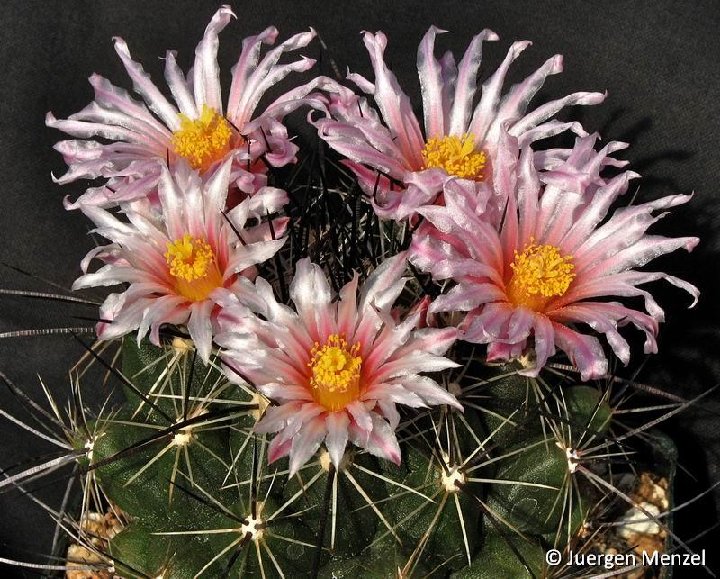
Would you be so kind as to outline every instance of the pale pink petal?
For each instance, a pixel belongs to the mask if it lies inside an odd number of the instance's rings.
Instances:
[[[511,344],[523,341],[529,336],[530,332],[533,328],[535,321],[535,314],[528,309],[520,307],[515,310],[509,320],[508,325],[508,329],[507,342]]]
[[[275,187],[264,186],[246,200],[248,204],[248,211],[252,214],[259,216],[263,216],[274,213],[282,209],[288,203],[289,199],[286,191]]]
[[[102,125],[109,127],[122,127],[132,132],[132,142],[143,144],[158,155],[168,149],[169,133],[166,129],[158,130],[155,125],[151,125],[145,121],[120,111],[106,108],[93,101],[82,110],[69,116],[69,121],[77,121]]]
[[[372,415],[373,422],[371,435],[364,447],[370,454],[378,457],[387,459],[396,464],[400,464],[401,460],[401,454],[398,442],[393,429],[386,421],[376,414]]]
[[[382,398],[376,402],[381,414],[388,422],[393,430],[397,429],[400,422],[400,415],[396,408],[395,402]]]
[[[465,341],[480,343],[488,343],[498,340],[502,340],[504,333],[507,329],[515,307],[508,304],[498,303],[493,303],[487,305],[479,310],[478,313],[472,312],[467,316],[461,328],[461,336]]]
[[[280,406],[268,406],[261,420],[255,425],[254,430],[257,433],[264,434],[277,432],[283,429],[288,420],[294,415],[301,410],[302,406],[301,402],[289,402]]]
[[[621,336],[617,330],[617,322],[611,318],[606,317],[601,309],[594,309],[592,303],[569,306],[553,313],[552,317],[553,321],[569,323],[583,322],[587,324],[594,330],[605,335],[616,356],[627,366],[630,358],[630,347],[626,340]]]
[[[606,375],[608,370],[608,364],[599,341],[595,337],[583,335],[559,324],[554,324],[555,339],[559,347],[566,352],[571,361],[581,372],[581,380],[586,381],[595,378],[600,378]]]
[[[381,32],[374,34],[366,32],[364,36],[364,42],[370,56],[375,75],[375,88],[374,97],[377,104],[387,125],[398,140],[398,144],[405,158],[414,166],[420,166],[422,159],[420,153],[424,145],[424,140],[421,134],[418,122],[412,110],[409,98],[401,89],[396,78],[385,65],[383,55],[387,42],[386,36]]]
[[[239,273],[254,265],[262,263],[274,256],[277,252],[283,246],[287,239],[283,239],[260,242],[238,247],[234,255],[228,263],[226,273],[226,279],[230,277],[231,273]]]
[[[153,84],[148,75],[140,64],[132,60],[127,44],[121,38],[115,37],[115,49],[122,61],[128,74],[133,82],[133,87],[144,99],[148,103],[150,107],[163,121],[173,132],[180,128],[180,123],[177,109],[171,105],[154,84]]]
[[[443,102],[443,82],[440,63],[434,58],[434,47],[436,34],[445,32],[432,25],[419,44],[417,56],[417,66],[421,83],[421,91],[422,97],[426,138],[441,138],[446,134],[445,121],[445,116],[449,108],[448,103]]]
[[[402,277],[406,269],[406,252],[401,252],[392,257],[385,260],[376,268],[363,285],[358,310],[362,312],[371,306],[380,310],[387,310],[400,294],[407,280]]]
[[[216,214],[225,210],[226,202],[230,180],[230,175],[232,160],[229,159],[221,164],[204,185],[203,190],[203,204],[205,223],[207,224]],[[241,228],[245,225],[244,223],[239,227]],[[214,229],[218,230],[219,226]]]
[[[305,424],[302,430],[293,438],[290,452],[289,477],[294,476],[297,471],[316,453],[327,433],[325,420],[320,417]]]
[[[460,411],[464,410],[455,397],[442,387],[434,380],[426,376],[416,376],[404,376],[397,381],[405,388],[421,397],[427,404],[434,405],[446,404],[452,406]]]
[[[400,155],[395,156],[385,151],[379,151],[369,143],[364,142],[368,137],[368,132],[363,132],[360,128],[324,119],[315,123],[319,136],[341,155],[360,164],[365,165],[397,179],[402,179],[407,173],[408,162]],[[378,173],[371,171],[373,183]],[[382,133],[376,133],[376,140],[383,137]]]
[[[258,63],[262,44],[273,45],[278,35],[278,30],[273,26],[267,28],[258,35],[249,37],[243,40],[242,45],[242,49],[238,61],[232,71],[232,79],[226,112],[229,119],[233,120],[237,119],[239,112],[239,107],[241,99],[249,78]]]
[[[479,146],[484,142],[486,133],[489,128],[496,113],[504,80],[510,65],[531,43],[526,41],[512,43],[507,55],[495,73],[483,84],[481,100],[474,110],[467,132],[475,136],[475,143]]]
[[[442,295],[435,299],[430,307],[431,313],[462,311],[470,311],[483,304],[498,301],[504,300],[506,296],[504,291],[495,284],[486,283],[484,284],[461,284],[456,286],[446,294]]]
[[[360,90],[366,94],[372,95],[375,90],[375,85],[363,76],[357,73],[348,72],[346,78],[357,86]]]
[[[339,333],[351,339],[354,337],[357,320],[357,290],[359,277],[356,272],[351,281],[342,288],[339,293],[338,316],[337,324]]]
[[[512,135],[518,135],[531,129],[537,125],[558,113],[562,108],[572,105],[589,105],[598,104],[604,101],[606,94],[594,92],[578,92],[540,106],[522,119],[511,128]]]
[[[260,99],[267,90],[291,72],[296,71],[303,71],[313,66],[314,60],[303,58],[290,64],[277,66],[278,61],[283,54],[307,46],[315,35],[313,30],[295,35],[267,53],[263,59],[258,63],[259,53],[261,43],[273,43],[278,32],[273,28],[269,28],[260,35],[252,39],[248,39],[249,43],[243,45],[243,51],[233,74],[233,81],[228,102],[228,117],[234,124],[242,129],[249,121]]]
[[[218,35],[230,21],[235,16],[229,6],[222,6],[213,16],[205,31],[202,41],[198,45],[195,52],[195,60],[193,68],[194,76],[193,87],[196,107],[201,111],[204,104],[216,111],[222,112],[222,106],[220,90],[220,73],[217,61],[217,55],[219,43]]]
[[[519,372],[527,375],[536,376],[541,368],[545,365],[547,361],[555,352],[555,326],[545,315],[535,315],[533,320],[534,324],[534,340],[535,364],[533,368]]]
[[[105,301],[100,310],[100,315],[101,321],[96,326],[97,337],[102,340],[110,340],[124,335],[134,330],[140,325],[145,308],[149,305],[148,300],[144,299],[126,303],[124,294],[111,294]],[[111,323],[104,321],[109,319]]]
[[[160,171],[160,165],[153,161],[154,168],[146,175],[133,180],[123,180],[115,183],[112,178],[105,187],[90,188],[73,203],[66,197],[64,201],[65,208],[71,210],[95,205],[105,207],[131,202],[145,197],[156,189]]]
[[[332,412],[328,414],[326,421],[327,429],[327,435],[325,443],[332,462],[337,469],[339,470],[348,440],[348,429],[350,421],[346,413],[342,412]]]
[[[183,73],[180,69],[177,64],[175,51],[167,51],[165,59],[165,77],[169,87],[181,113],[192,119],[198,118],[199,114],[194,97],[188,88],[188,84]]]
[[[298,411],[288,418],[286,427],[276,436],[283,440],[287,440],[294,439],[299,431],[300,432],[306,424],[312,421],[324,413],[326,409],[313,402],[308,403],[304,403]]]
[[[486,41],[496,41],[500,38],[492,31],[486,29],[473,38],[464,55],[459,65],[449,130],[448,134],[460,136],[468,132],[468,127],[477,85],[477,76],[482,58],[482,43]]]
[[[621,195],[625,193],[631,179],[639,177],[637,173],[627,171],[610,180],[606,185],[599,188],[595,193],[580,217],[573,225],[559,244],[565,252],[576,256],[582,243],[586,241],[589,236],[598,225],[605,217],[612,203]]]
[[[397,359],[412,352],[424,352],[432,355],[443,356],[453,344],[457,338],[458,330],[452,326],[447,328],[425,328],[417,330],[414,334],[412,340],[408,340],[406,344],[393,353],[393,358]]]
[[[284,408],[286,402],[299,401],[308,402],[312,402],[313,398],[306,385],[301,385],[282,383],[267,383],[258,386],[258,389],[267,397],[279,403],[283,404]]]
[[[509,93],[500,108],[498,118],[514,120],[524,114],[528,104],[543,85],[549,76],[562,72],[563,68],[563,59],[562,55],[556,55],[546,60],[544,64],[520,83],[512,87]]]
[[[671,238],[647,235],[633,245],[619,252],[615,255],[601,261],[584,272],[587,276],[598,276],[607,275],[623,271],[630,268],[640,267],[662,255],[680,249],[690,251],[699,243],[699,239],[695,237]]]
[[[534,234],[537,228],[538,204],[541,185],[534,166],[534,158],[531,150],[527,147],[521,154],[518,166],[518,184],[517,199],[518,221],[518,245],[525,245]]]
[[[105,78],[94,73],[88,80],[94,89],[96,102],[104,107],[115,109],[143,123],[144,127],[143,131],[151,135],[157,142],[167,142],[171,132],[150,114],[145,105],[134,101],[124,89],[113,85]]]
[[[521,149],[530,146],[539,140],[550,138],[568,130],[581,137],[586,137],[588,133],[579,122],[574,121],[568,122],[561,122],[556,120],[552,120],[540,124],[534,128],[524,132],[518,136],[518,144]]]
[[[346,409],[353,419],[363,431],[369,432],[372,428],[372,419],[371,412],[368,411],[364,403],[356,401],[349,404]]]
[[[110,286],[125,283],[130,283],[146,281],[147,277],[144,273],[130,267],[107,265],[92,273],[86,274],[80,277],[73,283],[72,288],[73,291],[80,289],[99,286]]]
[[[387,362],[398,348],[407,342],[419,322],[420,312],[416,312],[411,316],[406,317],[404,321],[396,325],[389,313],[383,312],[376,313],[384,326],[371,344],[367,343],[362,344],[363,348],[361,352],[363,359],[363,375],[369,378],[381,367],[385,368]]]
[[[427,408],[428,406],[421,396],[407,389],[402,385],[398,383],[385,383],[376,381],[370,389],[363,393],[362,399],[369,402],[377,400],[384,400],[389,401],[395,404],[402,404],[411,408]]]
[[[211,313],[214,306],[213,302],[206,300],[206,301],[194,303],[190,309],[190,317],[187,323],[188,332],[194,343],[199,356],[206,364],[209,360],[212,347],[212,330]]]
[[[151,304],[144,310],[142,319],[139,326],[137,334],[138,344],[150,329],[151,331],[151,338],[154,343],[159,343],[159,327],[161,323],[182,324],[186,322],[190,313],[186,300],[181,297],[173,295],[166,295],[153,300]]]
[[[48,127],[55,128],[74,136],[86,138],[98,136],[108,140],[119,141],[126,141],[132,143],[145,143],[146,140],[144,136],[124,127],[102,123],[81,121],[77,120],[58,120],[51,113],[47,113],[46,118],[46,124]]]
[[[423,372],[441,372],[444,370],[457,367],[457,363],[447,358],[439,356],[432,356],[425,353],[417,352],[404,355],[402,358],[388,361],[372,375],[373,381],[385,382],[393,378],[404,376],[409,376]]]
[[[297,261],[295,272],[295,276],[290,288],[290,295],[292,300],[302,315],[302,311],[310,311],[315,307],[323,307],[329,305],[331,298],[331,290],[326,277],[319,266],[312,263],[308,257]]]
[[[164,213],[167,217],[167,229],[169,238],[174,240],[182,237],[184,230],[182,219],[182,194],[177,184],[167,169],[163,167],[158,184],[158,193],[160,202]]]
[[[286,456],[290,453],[293,441],[291,440],[283,440],[276,436],[270,443],[268,447],[268,464],[272,464],[277,460]]]

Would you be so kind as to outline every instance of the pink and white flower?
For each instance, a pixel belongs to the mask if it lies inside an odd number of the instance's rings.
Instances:
[[[232,161],[228,160],[204,184],[198,175],[182,163],[173,177],[165,167],[161,170],[158,187],[160,211],[147,202],[137,202],[124,210],[127,223],[103,208],[93,205],[84,205],[80,208],[98,226],[94,231],[112,242],[91,250],[82,262],[83,275],[74,282],[73,289],[130,284],[124,292],[109,295],[102,306],[96,330],[99,339],[108,340],[138,329],[138,341],[149,332],[151,341],[159,345],[159,329],[162,324],[185,325],[202,359],[207,361],[210,356],[215,323],[219,310],[219,303],[232,295],[239,301],[255,299],[242,279],[256,276],[255,266],[275,255],[286,240],[272,238],[283,236],[287,223],[285,218],[245,228],[248,219],[278,211],[287,201],[286,192],[272,187],[264,187],[224,214]],[[89,263],[98,258],[106,264],[93,273],[88,273]]]
[[[49,112],[45,123],[79,139],[59,141],[55,147],[63,156],[69,167],[68,173],[54,180],[62,185],[79,179],[110,178],[105,185],[88,189],[74,204],[66,199],[66,207],[74,209],[88,204],[106,207],[127,203],[154,193],[163,166],[167,163],[172,170],[179,160],[187,162],[207,180],[228,158],[232,159],[231,181],[243,194],[252,194],[266,183],[267,163],[273,166],[282,166],[294,161],[297,148],[289,139],[286,128],[279,120],[292,108],[273,106],[284,101],[282,96],[257,116],[258,103],[266,91],[292,72],[304,71],[313,66],[314,60],[305,58],[285,64],[277,64],[283,54],[305,47],[316,34],[313,30],[295,35],[269,51],[260,59],[261,45],[274,45],[278,30],[271,26],[259,34],[245,39],[237,62],[232,72],[232,81],[224,109],[217,56],[219,42],[218,35],[235,15],[228,6],[223,6],[215,13],[196,49],[194,65],[186,77],[177,65],[175,51],[167,51],[165,77],[175,102],[170,102],[150,79],[140,64],[132,59],[126,43],[120,38],[115,38],[115,49],[133,83],[133,89],[145,102],[137,102],[128,92],[95,73],[89,80],[95,91],[95,100],[84,109],[65,120],[58,120]]]
[[[693,285],[665,273],[636,270],[653,259],[680,248],[692,250],[699,241],[696,237],[668,238],[647,234],[647,229],[665,214],[654,213],[690,201],[691,195],[674,195],[610,212],[610,208],[637,174],[626,170],[607,180],[599,175],[603,166],[623,164],[608,156],[625,144],[612,142],[600,151],[594,151],[595,136],[581,138],[561,162],[558,157],[543,171],[537,171],[534,156],[542,155],[525,146],[518,158],[516,140],[507,136],[505,159],[509,161],[495,168],[502,191],[481,190],[481,195],[472,195],[455,181],[449,181],[445,189],[445,205],[420,209],[427,221],[416,232],[410,250],[412,263],[438,280],[453,280],[457,284],[433,303],[430,312],[466,312],[460,335],[466,341],[488,344],[488,359],[515,359],[531,352],[524,374],[536,375],[559,346],[579,370],[584,381],[608,373],[608,361],[598,338],[580,332],[576,325],[583,324],[604,335],[618,358],[627,365],[631,349],[617,329],[630,323],[645,333],[645,353],[657,352],[656,335],[665,315],[650,293],[638,286],[661,279],[687,291],[697,302],[698,290]],[[499,230],[483,216],[495,192],[507,200],[505,216]],[[644,299],[645,312],[612,300],[616,297]]]
[[[358,275],[339,291],[339,301],[334,301],[328,281],[320,267],[305,259],[299,261],[290,290],[296,311],[275,301],[271,287],[261,277],[256,280],[257,293],[266,300],[261,319],[241,306],[226,304],[220,322],[222,333],[217,336],[228,376],[237,381],[247,381],[273,402],[255,429],[262,433],[277,433],[268,448],[270,463],[289,454],[291,477],[325,443],[332,463],[339,468],[348,441],[375,455],[399,463],[400,450],[395,434],[400,418],[395,404],[403,404],[415,408],[444,403],[462,409],[455,397],[422,372],[438,372],[458,365],[443,355],[455,340],[457,329],[416,328],[423,313],[419,310],[396,322],[390,310],[405,286],[406,256],[400,254],[385,261],[367,278],[357,299]]]
[[[604,97],[602,93],[580,92],[543,104],[526,115],[527,105],[548,76],[562,72],[562,57],[557,55],[549,59],[535,72],[502,97],[502,86],[509,66],[531,42],[515,42],[500,66],[483,85],[479,102],[474,105],[483,42],[498,40],[498,35],[487,29],[474,37],[458,66],[450,51],[439,60],[434,57],[435,39],[440,30],[432,26],[419,45],[417,64],[422,93],[424,133],[412,109],[411,102],[383,60],[387,39],[382,32],[364,34],[364,41],[371,60],[375,79],[374,83],[355,73],[348,77],[377,104],[378,113],[365,98],[359,98],[350,90],[339,87],[329,93],[328,111],[331,117],[315,121],[321,137],[334,149],[347,158],[346,164],[356,174],[365,193],[369,195],[379,217],[400,220],[412,216],[420,207],[435,203],[446,181],[453,178],[458,185],[472,192],[481,183],[494,181],[494,167],[498,162],[498,143],[504,126],[517,138],[521,147],[569,129],[581,135],[586,134],[578,123],[553,120],[558,112],[567,105],[600,103]],[[505,200],[496,200],[495,205],[500,208]]]

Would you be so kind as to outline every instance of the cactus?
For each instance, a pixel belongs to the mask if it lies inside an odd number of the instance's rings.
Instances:
[[[461,246],[476,224],[489,243],[517,234],[519,220],[503,231],[488,205],[488,221],[473,223],[484,192],[485,151],[472,152],[469,167],[462,160],[474,144],[468,135],[429,138],[423,150],[430,174],[447,178],[429,202],[410,209],[397,202],[398,221],[379,220],[377,213],[388,210],[367,195],[368,171],[351,163],[347,173],[323,143],[305,163],[282,170],[246,163],[269,183],[235,204],[238,168],[233,147],[251,143],[233,134],[221,113],[203,105],[201,118],[181,125],[195,136],[211,129],[225,135],[212,158],[190,167],[181,160],[171,175],[170,158],[151,176],[158,188],[159,208],[146,198],[122,207],[130,225],[96,205],[82,207],[112,243],[88,255],[108,261],[101,273],[85,273],[76,284],[80,287],[127,280],[131,288],[109,297],[101,309],[97,344],[83,344],[88,352],[73,374],[73,404],[64,414],[50,396],[51,413],[23,398],[33,412],[58,427],[51,437],[65,454],[0,480],[0,487],[23,484],[71,463],[84,489],[77,517],[46,508],[79,547],[63,570],[109,576],[166,579],[206,577],[317,577],[548,578],[607,571],[603,563],[566,563],[571,553],[607,554],[622,534],[613,530],[631,508],[667,542],[683,546],[660,513],[671,506],[633,489],[635,458],[661,446],[646,431],[663,418],[630,424],[622,422],[630,382],[604,373],[608,362],[595,338],[588,341],[562,323],[583,322],[604,334],[623,360],[627,344],[615,329],[630,320],[646,334],[650,351],[657,325],[652,316],[611,303],[576,300],[576,319],[556,321],[557,341],[578,368],[547,360],[550,349],[536,333],[549,322],[548,298],[563,297],[576,278],[572,256],[561,255],[553,244],[530,241],[505,267],[513,272],[504,279],[479,259],[433,252],[437,246]],[[242,335],[271,334],[273,314],[291,319],[292,283],[295,268],[317,275],[309,259],[323,267],[341,301],[328,327],[356,306],[355,285],[399,263],[409,276],[379,289],[365,309],[378,323],[363,330],[369,342],[395,347],[386,358],[407,347],[410,331],[434,337],[447,330],[448,353],[426,340],[419,357],[430,368],[412,391],[378,379],[391,403],[379,413],[362,406],[372,427],[361,429],[369,441],[376,428],[394,431],[400,450],[383,454],[344,427],[349,443],[339,457],[332,453],[329,431],[296,465],[281,450],[301,439],[303,422],[283,442],[258,426],[282,405],[282,387],[274,398],[246,375],[273,362],[241,342],[247,368],[236,368],[215,328],[229,322]],[[293,351],[326,355],[319,371],[333,374],[321,387],[358,392],[338,405],[315,398],[315,373],[301,387],[326,416],[342,414],[360,400],[361,345],[335,329],[324,345],[310,337]],[[584,137],[569,154],[548,151],[547,166],[592,154],[592,160],[569,172],[596,171],[591,193],[612,201],[633,175],[606,182],[599,174],[617,143],[595,152],[593,137]],[[493,165],[499,175],[522,167],[518,196],[541,186],[528,147],[521,151],[507,134],[498,143],[507,166]],[[329,93],[307,97],[319,109],[352,102],[342,118],[380,130],[363,103],[326,80],[318,81]],[[503,304],[514,312],[503,339],[496,319],[478,333],[479,305],[471,297],[489,292],[490,280],[503,286]],[[82,403],[81,391],[103,379],[115,382],[121,400],[109,402],[95,415]],[[645,484],[669,492],[673,460],[655,456],[646,471],[667,476]],[[230,8],[222,7],[206,31],[207,46],[216,46],[217,32],[230,21]],[[387,203],[397,200],[400,183],[378,172]],[[321,326],[320,315],[295,305],[298,320]],[[505,362],[491,363],[476,343],[489,343]],[[304,299],[325,292],[319,277],[313,277]],[[281,46],[305,46],[315,33],[310,31]],[[475,180],[472,196],[457,184],[455,177]],[[455,309],[429,306],[457,301],[458,294],[471,296]],[[628,281],[618,295],[645,295]],[[687,202],[679,196],[656,202],[661,207]],[[160,284],[153,268],[159,263],[169,271]],[[131,247],[147,252],[132,267]],[[642,222],[656,207],[651,204],[638,210]],[[423,50],[431,49],[436,29],[430,28]],[[383,37],[370,35],[365,42],[384,47]],[[402,382],[404,368],[383,380]],[[667,277],[695,296],[695,287]],[[694,245],[694,238],[682,238],[676,247]],[[316,125],[327,138],[327,118]],[[445,228],[454,228],[456,237],[447,242]],[[578,380],[578,376],[603,376],[601,381]],[[585,105],[603,97],[588,92]],[[546,557],[552,550],[562,554],[557,562]],[[507,200],[507,214],[521,204]],[[454,176],[458,166],[474,170]]]
[[[397,434],[403,459],[398,466],[357,449],[346,452],[339,470],[334,467],[324,447],[290,479],[287,458],[267,465],[269,436],[253,430],[271,402],[249,385],[230,382],[216,353],[204,364],[187,335],[175,330],[164,333],[161,348],[131,335],[102,347],[86,345],[89,352],[74,374],[75,399],[103,373],[120,386],[122,404],[107,404],[96,417],[80,402],[64,430],[85,493],[79,516],[60,520],[85,550],[69,567],[138,578],[251,577],[446,577],[459,578],[524,577],[561,577],[569,570],[562,564],[550,567],[544,558],[547,550],[597,552],[596,535],[613,527],[613,517],[637,504],[617,482],[631,468],[628,460],[646,427],[622,424],[614,416],[627,384],[620,379],[580,384],[569,369],[556,366],[534,378],[522,375],[523,360],[505,364],[487,364],[471,344],[457,342],[450,356],[461,364],[438,377],[463,406],[463,412],[449,406],[403,411]],[[357,199],[340,172],[337,187],[316,186],[303,219],[297,219],[288,234],[293,242],[262,271],[280,294],[287,296],[287,283],[298,255],[319,254],[327,264],[338,286],[356,270],[371,271],[373,264],[405,247],[409,238],[407,229],[378,221]],[[82,524],[97,512],[112,513],[118,523],[105,541],[98,541]],[[430,280],[417,274],[402,299],[409,308],[437,290]],[[347,221],[332,222],[332,207],[342,204],[352,210]],[[650,513],[670,542],[674,537],[666,522]],[[21,485],[22,472],[3,483]]]
[[[595,536],[612,528],[618,513],[638,505],[617,481],[632,469],[628,458],[642,442],[635,439],[647,429],[642,423],[627,426],[615,417],[628,383],[618,379],[582,384],[569,368],[552,367],[535,378],[522,375],[523,359],[505,364],[486,363],[472,344],[457,342],[450,355],[460,366],[437,377],[462,405],[463,411],[447,406],[402,412],[397,434],[403,459],[398,466],[358,449],[348,450],[339,469],[335,469],[324,447],[291,478],[286,457],[268,466],[269,436],[253,430],[271,402],[249,385],[229,381],[216,354],[205,364],[186,335],[176,330],[164,332],[160,348],[133,335],[103,346],[87,345],[88,353],[74,374],[75,399],[103,373],[120,386],[121,405],[108,404],[94,417],[80,401],[62,435],[68,441],[84,491],[79,516],[59,519],[85,551],[68,567],[137,578],[252,577],[450,577],[454,578],[529,577],[562,577],[570,569],[546,564],[547,550],[599,552]],[[280,295],[287,295],[288,280],[299,255],[318,254],[327,264],[338,287],[356,270],[369,271],[385,256],[398,252],[409,242],[408,229],[378,221],[359,201],[342,172],[337,187],[315,186],[303,219],[297,219],[288,234],[292,242],[262,270]],[[82,526],[92,513],[111,513],[118,522],[105,541],[99,541]],[[418,273],[402,298],[408,308],[439,289]],[[332,221],[332,207],[342,204],[352,211],[347,221]],[[670,541],[676,539],[665,520],[649,513]],[[3,483],[22,485],[22,472]],[[581,571],[592,575],[596,566]]]
[[[543,554],[552,546],[566,553],[585,542],[583,530],[604,525],[602,503],[615,500],[612,455],[629,449],[614,442],[613,383],[577,384],[558,370],[535,379],[518,374],[521,364],[494,365],[483,362],[472,345],[457,343],[452,355],[462,365],[441,378],[464,406],[464,412],[448,407],[403,413],[398,433],[403,459],[399,466],[357,450],[346,453],[340,468],[335,470],[324,448],[290,479],[287,458],[267,465],[268,436],[254,432],[254,425],[271,402],[250,387],[229,382],[215,356],[205,365],[187,338],[169,334],[160,348],[130,335],[123,340],[116,355],[93,354],[89,363],[109,368],[123,390],[124,402],[111,413],[89,422],[92,436],[76,433],[77,449],[92,449],[78,460],[81,470],[91,476],[96,495],[104,497],[92,509],[114,510],[125,526],[107,542],[102,554],[106,566],[126,577],[417,577],[561,577],[562,567],[547,567]],[[369,234],[355,256],[360,264],[381,247],[376,231],[381,230],[387,245],[403,243],[397,230],[384,231],[365,213],[354,230],[340,222],[337,237]],[[319,212],[290,232],[290,237],[306,235],[301,228],[327,227],[328,218]],[[266,275],[282,286],[283,264],[297,258],[285,254]],[[406,302],[415,304],[426,280],[414,281]],[[339,193],[325,192],[330,201],[340,202]],[[336,264],[335,275],[342,279],[344,269]],[[586,458],[582,449],[595,448]]]
[[[82,457],[81,468],[93,474],[108,506],[121,513],[126,526],[110,539],[103,557],[123,577],[354,577],[562,577],[562,567],[547,567],[544,554],[550,547],[566,552],[584,542],[582,530],[604,522],[596,505],[614,498],[609,488],[598,488],[597,477],[612,483],[607,447],[613,443],[613,411],[608,401],[611,390],[589,385],[573,385],[519,376],[515,366],[486,366],[468,355],[467,364],[448,377],[465,408],[464,413],[448,407],[403,416],[399,437],[404,460],[397,466],[360,451],[348,452],[337,471],[323,449],[292,478],[287,478],[287,458],[267,466],[267,437],[252,430],[269,401],[253,391],[228,382],[214,359],[204,366],[186,340],[175,337],[161,348],[126,337],[120,349],[125,401],[117,411],[92,423],[92,455]],[[590,445],[606,449],[590,462],[579,450]]]

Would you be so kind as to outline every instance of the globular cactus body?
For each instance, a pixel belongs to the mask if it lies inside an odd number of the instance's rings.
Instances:
[[[109,556],[116,569],[129,576],[172,577],[218,576],[299,577],[442,577],[553,576],[542,558],[546,548],[566,549],[576,542],[595,499],[574,472],[581,459],[574,447],[604,439],[612,414],[606,399],[598,388],[583,385],[551,387],[546,381],[521,376],[513,366],[488,367],[469,361],[484,377],[463,373],[453,385],[465,407],[464,413],[448,407],[407,415],[398,430],[403,460],[397,465],[358,450],[348,451],[337,470],[324,449],[289,479],[287,458],[267,465],[268,438],[253,429],[269,402],[250,390],[228,382],[214,360],[205,366],[187,343],[177,339],[161,348],[126,338],[122,352],[127,401],[116,415],[95,425],[97,434],[91,465],[109,501],[125,514],[128,525],[110,541]]]

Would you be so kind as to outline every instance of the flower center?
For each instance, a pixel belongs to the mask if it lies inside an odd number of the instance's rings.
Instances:
[[[229,152],[231,145],[232,131],[230,125],[225,118],[213,109],[203,105],[202,113],[198,119],[192,120],[180,112],[179,116],[182,127],[172,135],[172,145],[176,154],[186,159],[194,169],[204,172],[217,161],[221,159]]]
[[[334,334],[330,336],[322,347],[316,342],[310,353],[311,359],[308,365],[311,370],[310,386],[314,400],[332,412],[341,410],[359,397],[360,389],[360,374],[362,363],[362,357],[358,355],[360,344],[356,342],[351,348],[343,337]]]
[[[476,152],[474,146],[474,137],[470,134],[466,134],[461,137],[453,136],[448,136],[441,138],[430,138],[421,153],[425,162],[425,168],[442,168],[450,175],[466,179],[481,180],[483,176],[482,172],[486,164],[486,154],[482,151]]]
[[[535,311],[543,311],[548,303],[552,298],[564,295],[575,277],[574,266],[571,262],[572,257],[568,256],[563,257],[556,246],[550,245],[536,245],[532,239],[521,254],[515,251],[515,258],[511,266],[513,273],[507,288],[509,300],[517,306],[524,306]]]
[[[192,301],[204,301],[215,288],[222,286],[223,280],[212,249],[205,239],[195,238],[186,233],[183,237],[167,243],[167,249],[165,256],[169,269],[169,274],[175,278],[175,285],[177,292]]]

